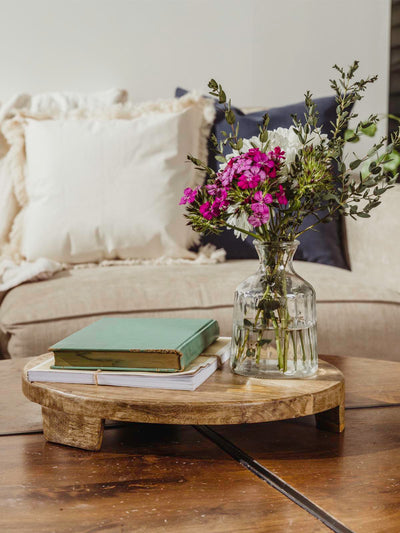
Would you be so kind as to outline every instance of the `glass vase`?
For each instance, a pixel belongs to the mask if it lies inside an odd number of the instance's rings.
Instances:
[[[240,284],[236,290],[234,300],[233,331],[231,349],[231,368],[234,373],[260,378],[301,378],[311,376],[316,373],[318,366],[316,320],[316,305],[315,292],[312,286],[295,272],[292,265],[293,257],[299,241],[263,243],[256,241],[254,242],[260,261],[258,271]]]

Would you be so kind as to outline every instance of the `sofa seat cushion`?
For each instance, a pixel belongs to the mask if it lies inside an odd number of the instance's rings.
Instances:
[[[43,353],[51,345],[62,338],[104,316],[119,316],[195,317],[214,318],[219,321],[222,335],[230,335],[231,330],[233,293],[237,285],[256,270],[258,262],[250,260],[239,260],[213,265],[199,265],[177,264],[165,266],[153,265],[118,266],[78,269],[60,272],[49,280],[24,284],[13,289],[5,296],[0,308],[0,327],[3,333],[2,340],[3,356],[24,357]],[[398,325],[400,321],[400,293],[392,289],[369,284],[367,279],[362,280],[349,271],[325,265],[302,262],[296,262],[295,267],[299,274],[312,283],[317,292],[319,353],[400,359],[398,348]]]

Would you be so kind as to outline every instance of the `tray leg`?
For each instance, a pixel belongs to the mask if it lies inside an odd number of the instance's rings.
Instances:
[[[80,415],[73,415],[47,408],[42,406],[42,413],[44,437],[48,441],[88,450],[98,451],[101,447],[104,430],[104,420],[97,418]]]
[[[316,424],[317,428],[337,433],[343,432],[345,427],[345,413],[344,406],[345,405],[341,404],[336,407],[320,413],[315,414]]]

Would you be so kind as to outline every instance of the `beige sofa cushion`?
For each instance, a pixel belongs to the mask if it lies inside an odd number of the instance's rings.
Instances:
[[[399,287],[400,271],[400,248],[399,244],[400,230],[400,182],[381,196],[382,204],[371,211],[371,218],[353,220],[349,217],[345,217],[346,234],[349,260],[352,272],[364,277],[368,277],[371,284],[384,283],[389,286]]]
[[[52,343],[103,316],[161,316],[208,317],[218,319],[223,335],[230,335],[231,331],[233,293],[237,285],[257,268],[257,261],[229,261],[225,263],[214,265],[122,266],[79,269],[59,273],[47,281],[28,283],[15,288],[6,295],[0,308],[0,327],[4,334],[2,340],[4,356],[23,357],[43,353]],[[318,337],[320,353],[384,358],[400,360],[398,328],[400,321],[400,292],[370,284],[348,271],[328,266],[297,261],[295,266],[300,275],[312,283],[317,291]]]

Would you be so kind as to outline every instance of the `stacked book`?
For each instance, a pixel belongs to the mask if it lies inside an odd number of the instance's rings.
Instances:
[[[194,390],[213,374],[229,357],[229,339],[220,337],[218,323],[214,320],[201,319],[115,318],[104,318],[67,337],[50,348],[51,352],[37,365],[28,371],[28,381],[37,381],[139,387],[185,390]]]

